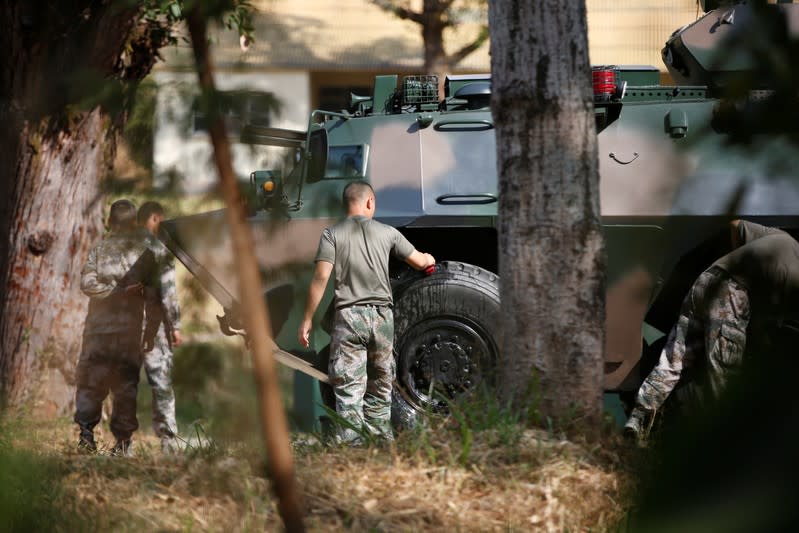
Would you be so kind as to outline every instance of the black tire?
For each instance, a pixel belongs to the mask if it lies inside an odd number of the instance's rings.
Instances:
[[[415,425],[421,412],[441,412],[446,410],[446,401],[441,398],[453,399],[484,383],[493,385],[498,356],[500,316],[499,279],[497,275],[479,267],[459,262],[442,262],[433,275],[425,276],[403,286],[395,295],[394,309],[395,329],[395,355],[397,362],[397,372],[392,401],[392,422],[395,428],[402,429]]]

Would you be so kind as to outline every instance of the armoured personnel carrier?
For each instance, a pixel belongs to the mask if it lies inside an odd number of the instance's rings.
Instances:
[[[294,336],[301,317],[320,232],[343,216],[340,199],[343,188],[351,179],[368,179],[377,193],[377,218],[400,229],[416,246],[443,260],[434,274],[425,277],[395,264],[391,267],[395,296],[397,379],[395,390],[395,423],[407,423],[418,410],[440,408],[441,396],[454,397],[487,379],[498,360],[497,194],[494,127],[490,109],[491,75],[447,76],[444,99],[439,99],[434,76],[376,76],[372,95],[353,96],[349,111],[314,110],[304,131],[249,127],[242,141],[279,146],[294,152],[293,165],[284,170],[254,170],[249,177],[250,225],[254,233],[275,339],[284,352],[281,359],[303,372],[323,378],[328,334],[315,327],[311,352],[300,352]],[[703,1],[704,17],[674,33],[663,48],[663,59],[677,85],[661,86],[659,70],[645,66],[599,66],[592,68],[601,180],[601,212],[607,251],[607,328],[605,390],[629,394],[637,389],[675,318],[681,300],[698,273],[729,248],[725,222],[734,217],[744,217],[795,231],[799,226],[799,190],[794,176],[799,151],[781,135],[755,135],[747,147],[728,144],[732,131],[720,117],[722,89],[731,72],[749,68],[744,57],[724,58],[716,49],[745,28],[753,16],[750,4]],[[219,326],[228,334],[241,327],[236,299],[237,289],[223,213],[212,212],[166,222],[165,243],[226,310]],[[778,5],[793,31],[799,24],[799,5]],[[333,290],[328,290],[321,309],[330,304]]]

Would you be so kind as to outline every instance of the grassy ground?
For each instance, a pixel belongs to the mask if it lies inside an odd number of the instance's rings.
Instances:
[[[219,332],[214,316],[222,310],[179,264],[178,281],[186,345],[176,350],[174,372],[178,421],[186,448],[174,456],[163,456],[150,427],[150,391],[143,379],[139,391],[139,421],[133,458],[112,458],[106,453],[114,442],[104,421],[97,431],[100,454],[84,456],[76,451],[77,431],[67,416],[57,420],[32,420],[28,415],[7,413],[0,423],[0,531],[280,531],[275,502],[264,474],[264,457],[255,410],[255,396],[248,358],[239,339],[225,339]],[[431,420],[427,427],[401,433],[393,446],[357,448],[324,447],[315,434],[293,434],[297,477],[302,491],[309,531],[613,531],[628,511],[634,490],[630,466],[632,454],[611,431],[596,443],[574,442],[542,430],[526,429],[484,402],[456,408],[456,417]],[[108,201],[125,196],[140,204],[149,198],[162,201],[171,217],[221,207],[217,199],[160,195],[156,198],[131,190],[114,193]],[[284,398],[290,398],[291,374],[281,373]]]
[[[342,448],[322,446],[314,434],[293,435],[297,475],[303,494],[309,531],[603,531],[615,529],[624,516],[632,494],[629,456],[624,446],[610,435],[593,444],[569,442],[540,430],[524,429],[500,415],[488,420],[464,414],[447,420],[434,420],[427,428],[403,432],[391,447]],[[68,420],[41,422],[5,417],[0,445],[0,530],[7,531],[109,531],[234,531],[279,530],[279,517],[263,471],[264,460],[256,426],[251,424],[242,438],[216,436],[199,423],[184,432],[187,449],[173,456],[162,456],[157,440],[147,431],[139,431],[133,458],[112,458],[106,453],[113,441],[104,424],[97,433],[101,452],[91,456],[76,452],[76,431]]]

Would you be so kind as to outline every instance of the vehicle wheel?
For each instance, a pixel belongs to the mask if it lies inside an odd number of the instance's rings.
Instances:
[[[392,422],[395,428],[402,429],[415,425],[421,412],[445,413],[447,400],[456,398],[483,383],[492,384],[498,356],[500,314],[499,279],[497,275],[476,266],[458,262],[442,262],[435,273],[404,286],[400,293],[395,294],[394,310],[395,328],[395,355],[397,362],[397,372],[392,401]]]

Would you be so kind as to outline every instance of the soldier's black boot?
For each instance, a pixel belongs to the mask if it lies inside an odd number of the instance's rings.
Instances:
[[[86,453],[94,453],[98,450],[94,438],[93,433],[85,430],[81,430],[79,438],[78,447],[79,451]]]
[[[126,439],[124,440],[118,440],[115,445],[110,451],[110,455],[114,457],[132,457],[132,439]]]

